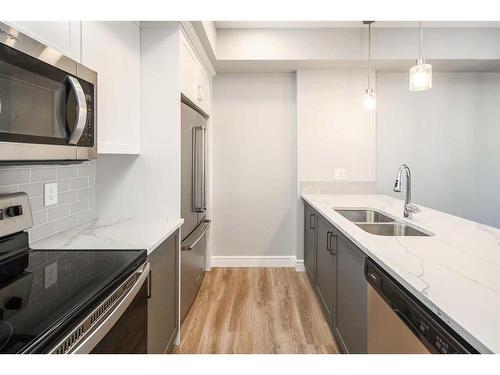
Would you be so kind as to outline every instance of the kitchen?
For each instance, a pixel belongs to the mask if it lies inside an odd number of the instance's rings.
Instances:
[[[173,21],[150,20],[143,21],[41,20],[21,21],[5,18],[0,21],[0,353],[133,354],[349,354],[500,353],[500,248],[498,118],[500,91],[500,23],[496,21],[364,21]]]

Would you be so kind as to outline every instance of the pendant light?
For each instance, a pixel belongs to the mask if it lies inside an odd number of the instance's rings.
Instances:
[[[375,91],[371,86],[371,24],[375,21],[363,21],[363,24],[368,24],[368,77],[367,88],[362,100],[362,105],[363,111],[374,111],[376,108],[376,95]]]
[[[422,56],[422,23],[420,20],[419,25],[419,47],[418,58],[415,66],[410,69],[409,83],[409,87],[410,91],[422,91],[427,90],[432,88],[432,65],[425,63],[425,60]]]

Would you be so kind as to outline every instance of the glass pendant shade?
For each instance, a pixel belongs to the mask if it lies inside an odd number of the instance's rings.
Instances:
[[[409,81],[410,87],[410,91],[422,91],[427,90],[432,88],[432,64],[426,64],[423,60],[418,60],[416,65],[411,68],[410,71]]]
[[[362,109],[367,112],[376,110],[376,94],[374,90],[372,89],[368,90],[368,88],[363,96],[362,103]]]

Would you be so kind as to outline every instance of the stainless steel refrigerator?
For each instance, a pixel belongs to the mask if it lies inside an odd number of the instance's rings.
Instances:
[[[206,217],[207,199],[206,166],[207,147],[206,136],[206,119],[197,111],[184,103],[181,103],[181,179],[182,183],[181,194],[181,213],[184,223],[182,227],[181,260],[181,321],[184,319],[196,296],[202,281],[205,269],[206,257],[206,237],[210,222]]]

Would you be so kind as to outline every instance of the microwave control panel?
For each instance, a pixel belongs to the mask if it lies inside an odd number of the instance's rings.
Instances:
[[[78,146],[85,147],[94,147],[95,131],[95,114],[94,97],[94,86],[87,82],[80,80],[83,89],[85,93],[86,102],[87,106],[87,117],[84,129],[81,137],[78,142]]]

